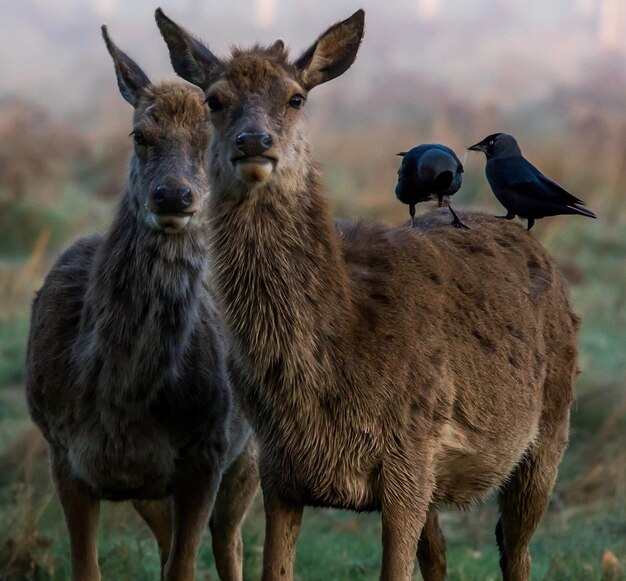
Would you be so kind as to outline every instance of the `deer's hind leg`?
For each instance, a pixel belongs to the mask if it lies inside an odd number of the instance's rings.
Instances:
[[[151,530],[157,540],[159,551],[161,566],[161,575],[163,579],[165,565],[168,561],[171,546],[172,530],[172,524],[171,503],[169,499],[161,500],[132,500],[133,506],[143,519]]]
[[[445,581],[446,577],[446,543],[438,522],[438,514],[436,508],[431,505],[420,538],[418,545],[417,553],[420,570],[424,581]]]
[[[567,443],[568,433],[569,410],[565,410],[556,423],[543,422],[538,440],[527,453],[526,457],[515,469],[510,479],[499,495],[500,518],[496,527],[496,538],[500,552],[500,564],[504,581],[529,581],[531,561],[528,546],[548,506],[562,456]]]
[[[252,436],[240,455],[224,474],[220,486],[210,521],[210,526],[212,534],[212,545],[218,574],[221,581],[241,581],[243,577],[243,546],[241,534],[241,526],[251,502],[259,486],[258,455],[256,443]]]
[[[62,507],[70,538],[71,564],[71,575],[72,581],[100,581],[101,577],[98,563],[97,534],[100,506],[100,501],[89,493],[71,474],[65,455],[55,452],[51,447],[50,458],[52,475],[57,494]]]

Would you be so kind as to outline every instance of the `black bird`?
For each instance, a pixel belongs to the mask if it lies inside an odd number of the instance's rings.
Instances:
[[[528,221],[528,231],[532,228],[535,220],[548,216],[567,214],[575,214],[595,218],[595,214],[584,207],[584,202],[566,191],[558,184],[544,175],[523,157],[520,147],[513,136],[503,133],[494,133],[468,149],[474,151],[482,151],[487,156],[486,177],[497,199],[507,209],[507,215],[501,218],[513,219],[516,215]]]
[[[441,208],[444,196],[452,196],[460,189],[462,181],[463,165],[453,151],[444,145],[436,144],[423,144],[411,149],[409,152],[401,152],[396,155],[403,156],[403,160],[398,171],[398,180],[395,190],[396,197],[402,202],[409,205],[411,221],[411,227],[413,227],[415,211],[415,204],[436,198]],[[468,228],[459,219],[453,209],[449,207],[454,218],[452,225],[458,228]]]

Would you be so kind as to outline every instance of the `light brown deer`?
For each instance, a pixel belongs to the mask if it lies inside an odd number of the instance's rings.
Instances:
[[[26,369],[26,390],[31,415],[49,443],[52,475],[70,534],[73,581],[98,581],[97,531],[100,500],[131,500],[158,540],[163,580],[192,581],[198,544],[209,519],[217,569],[222,580],[242,580],[241,522],[258,486],[255,445],[247,422],[233,403],[219,319],[208,286],[206,227],[209,191],[205,167],[205,153],[209,134],[208,113],[200,90],[183,83],[152,84],[140,68],[111,42],[103,26],[103,34],[115,66],[120,92],[134,107],[133,134],[135,146],[124,194],[110,229],[104,236],[92,236],[76,241],[55,263],[34,301]]]
[[[412,578],[416,549],[425,580],[445,580],[444,542],[437,525],[436,505],[470,506],[497,488],[501,514],[496,532],[504,578],[511,581],[530,579],[529,542],[546,509],[568,435],[568,420],[576,362],[576,318],[569,305],[566,286],[549,255],[521,227],[479,214],[464,214],[469,231],[450,228],[446,213],[433,212],[414,229],[362,222],[335,225],[306,141],[301,112],[311,89],[344,73],[354,61],[362,37],[364,17],[362,10],[327,30],[297,60],[290,60],[281,40],[266,48],[234,49],[229,58],[220,58],[157,10],[157,22],[166,41],[176,73],[205,90],[213,128],[209,147],[211,252],[216,296],[226,321],[238,382],[239,396],[260,442],[262,484],[267,522],[263,570],[264,581],[292,580],[296,544],[304,505],[381,512],[383,553],[381,580],[406,581]]]

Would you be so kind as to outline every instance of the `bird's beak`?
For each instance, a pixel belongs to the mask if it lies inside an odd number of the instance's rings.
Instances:
[[[405,156],[407,152],[400,152],[395,155],[400,156],[404,157]]]
[[[469,151],[477,151],[482,152],[484,151],[484,147],[482,144],[482,142],[479,142],[469,147],[468,148]]]

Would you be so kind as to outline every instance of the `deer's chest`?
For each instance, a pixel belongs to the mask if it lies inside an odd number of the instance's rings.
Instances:
[[[296,431],[292,422],[288,429],[282,427],[277,430],[261,428],[261,445],[262,473],[293,500],[311,506],[330,507],[363,511],[379,510],[380,506],[380,450],[369,433],[344,427],[340,422],[333,427],[317,421],[303,422]]]
[[[122,424],[121,421],[114,429],[111,419],[94,418],[83,422],[70,440],[68,448],[68,457],[73,474],[85,482],[96,496],[112,499],[133,498],[156,498],[166,496],[170,490],[170,483],[174,473],[177,450],[159,424],[151,418]]]

